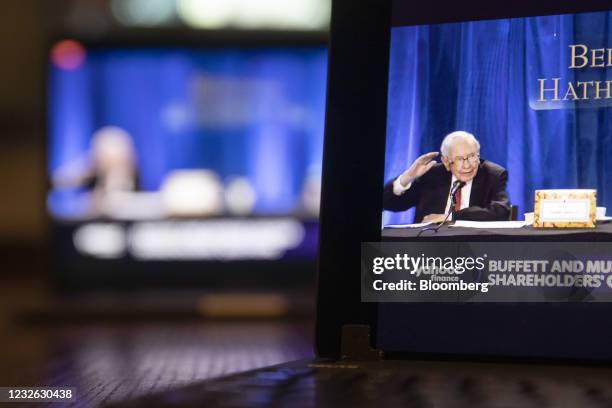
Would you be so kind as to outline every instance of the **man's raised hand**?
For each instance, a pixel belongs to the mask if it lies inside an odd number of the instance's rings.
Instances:
[[[429,152],[418,157],[408,169],[401,175],[400,179],[400,183],[404,186],[406,186],[429,171],[436,163],[434,158],[439,155],[439,152]]]

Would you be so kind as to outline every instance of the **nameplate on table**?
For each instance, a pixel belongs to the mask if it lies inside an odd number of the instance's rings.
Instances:
[[[596,219],[596,190],[586,189],[559,189],[555,190],[536,190],[534,204],[534,221],[533,226],[536,228],[594,228]]]

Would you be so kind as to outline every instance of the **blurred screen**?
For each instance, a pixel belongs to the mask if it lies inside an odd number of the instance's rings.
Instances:
[[[51,47],[48,72],[48,175],[51,185],[46,204],[63,254],[70,251],[70,257],[101,260],[122,259],[144,261],[218,261],[315,259],[319,202],[327,56],[324,46],[232,47],[121,47],[88,47],[71,40],[64,40]]]

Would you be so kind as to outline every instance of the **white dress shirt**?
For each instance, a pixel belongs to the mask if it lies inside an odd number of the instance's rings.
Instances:
[[[469,207],[470,197],[472,185],[472,180],[470,180],[462,187],[461,192],[461,202],[460,209],[463,209]],[[412,183],[410,183],[406,186],[403,186],[400,181],[401,176],[394,180],[393,185],[393,191],[395,195],[401,195],[411,187]],[[449,192],[445,209],[444,214],[447,214],[450,208],[451,200],[450,194],[450,190],[454,182],[458,180],[453,174],[449,188]]]

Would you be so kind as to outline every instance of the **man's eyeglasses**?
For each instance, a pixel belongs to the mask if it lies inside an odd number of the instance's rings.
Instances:
[[[479,159],[479,153],[473,153],[463,157],[457,157],[453,159],[455,160],[449,161],[450,166],[451,165],[457,164],[460,168],[464,165],[466,161],[471,165],[478,163]]]

